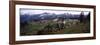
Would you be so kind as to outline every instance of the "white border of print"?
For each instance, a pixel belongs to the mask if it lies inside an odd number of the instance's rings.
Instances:
[[[16,14],[16,24],[15,22],[16,26],[15,29],[16,27],[16,39],[15,37],[16,41],[29,40],[36,40],[47,39],[51,39],[64,38],[69,38],[82,37],[93,37],[93,32],[94,34],[93,29],[93,25],[94,27],[93,22],[93,18],[94,20],[93,15],[93,9],[91,8],[79,8],[65,7],[57,7],[47,6],[43,6],[29,5],[16,5],[16,10],[15,8]],[[91,32],[89,33],[73,34],[64,34],[50,35],[42,35],[28,36],[20,36],[20,18],[19,9],[22,8],[29,8],[33,9],[31,8],[36,9],[54,9],[59,10],[57,9],[62,10],[73,10],[86,11],[90,11],[91,13],[91,21],[90,26],[91,24],[90,28]]]

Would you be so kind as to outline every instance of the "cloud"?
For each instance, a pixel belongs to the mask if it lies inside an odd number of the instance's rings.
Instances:
[[[31,15],[34,14],[40,14],[45,12],[49,13],[60,14],[65,14],[63,13],[70,14],[80,14],[82,11],[78,11],[76,10],[77,11],[73,10],[75,11],[63,10],[48,10],[44,9],[46,10],[42,9],[44,10],[40,9],[41,10],[37,9],[25,9],[21,8],[20,12],[22,15],[27,14]],[[84,15],[86,15],[90,12],[88,11],[83,11],[84,12]]]

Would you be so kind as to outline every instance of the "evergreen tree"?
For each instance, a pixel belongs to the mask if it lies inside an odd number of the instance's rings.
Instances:
[[[90,21],[90,11],[89,14],[87,16],[87,20]]]
[[[79,20],[81,21],[79,22],[83,22],[84,20],[84,14],[83,10],[80,14]]]

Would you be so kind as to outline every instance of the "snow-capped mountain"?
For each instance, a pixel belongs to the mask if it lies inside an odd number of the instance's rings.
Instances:
[[[78,19],[80,16],[80,14],[70,14],[68,13],[58,14],[45,12],[44,13],[38,14],[28,14],[20,15],[20,21],[22,22],[35,20],[50,20],[61,17],[67,19]]]

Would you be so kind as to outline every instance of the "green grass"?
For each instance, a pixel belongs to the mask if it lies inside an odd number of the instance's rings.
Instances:
[[[52,27],[55,26],[55,22],[48,21],[50,22],[46,23],[42,23],[44,24],[30,22],[28,25],[23,28],[21,26],[20,30],[21,28],[21,35],[36,35],[38,31],[44,28],[47,24],[52,25]],[[70,27],[62,29],[62,32],[64,32],[59,34],[66,34],[80,33],[89,33],[90,31],[90,25],[89,27],[90,23],[88,21],[84,23],[80,23],[73,25],[70,26]],[[71,23],[71,22],[67,22],[65,25],[65,27],[69,24],[67,23]],[[55,34],[56,32],[52,32]],[[51,32],[50,31],[50,33],[51,33]],[[57,33],[58,34],[60,33]]]
[[[67,34],[80,33],[89,33],[90,31],[89,27],[90,29],[89,25],[89,22],[85,22],[87,23],[80,23],[76,25],[74,25],[68,28],[64,29],[64,33]]]

